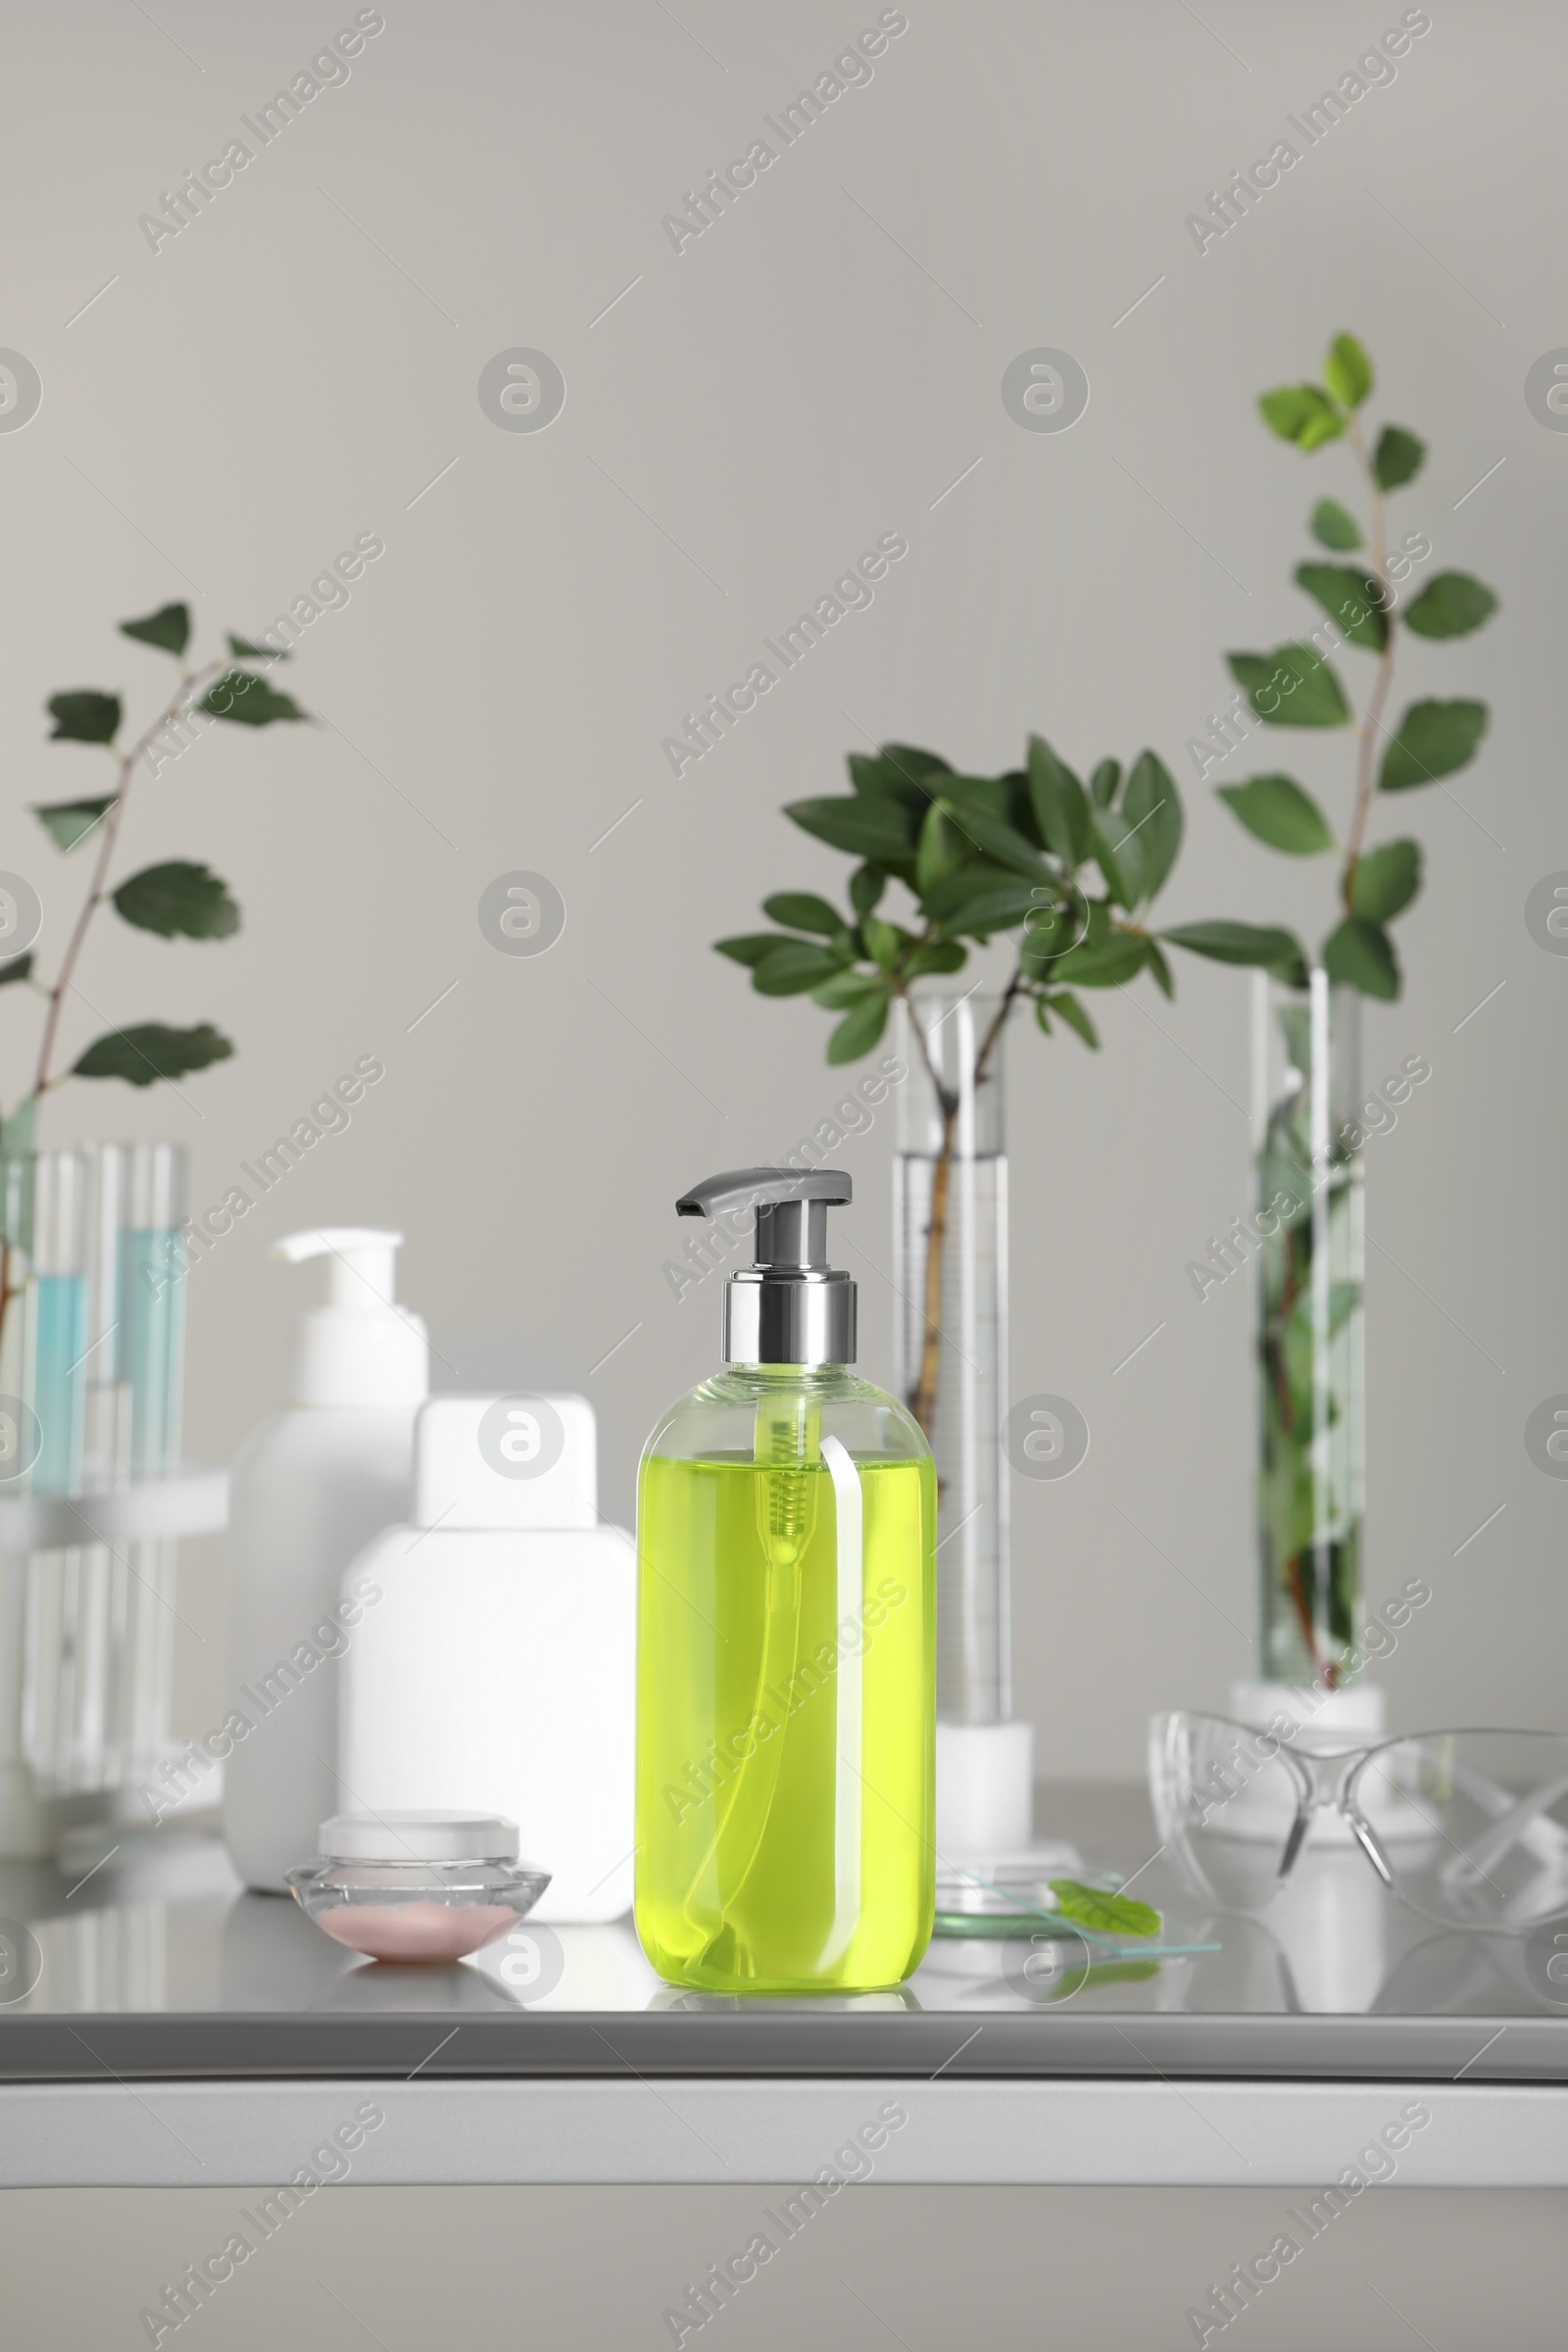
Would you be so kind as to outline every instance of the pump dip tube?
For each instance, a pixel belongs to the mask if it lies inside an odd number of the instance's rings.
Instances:
[[[934,1903],[935,1472],[924,1433],[900,1401],[856,1376],[856,1284],[826,1262],[827,1207],[852,1200],[851,1178],[833,1171],[755,1168],[713,1176],[679,1200],[676,1213],[701,1217],[756,1209],[756,1260],[724,1285],[722,1369],[674,1406],[652,1433],[640,1468],[636,1924],[648,1959],[670,1983],[730,1994],[868,1990],[899,1985],[917,1964],[931,1936]]]

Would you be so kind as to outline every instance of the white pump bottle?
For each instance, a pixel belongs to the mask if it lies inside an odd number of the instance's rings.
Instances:
[[[227,1734],[234,1741],[225,1763],[224,1835],[233,1865],[250,1888],[283,1892],[285,1871],[315,1853],[318,1825],[350,1801],[335,1778],[339,1664],[372,1596],[340,1593],[343,1570],[382,1527],[411,1517],[414,1422],[428,1388],[428,1346],[423,1321],[393,1302],[396,1232],[350,1228],[304,1231],[275,1244],[273,1255],[293,1264],[317,1255],[327,1258],[327,1301],[302,1315],[295,1328],[289,1408],[260,1424],[244,1442],[233,1465],[227,1555]]]

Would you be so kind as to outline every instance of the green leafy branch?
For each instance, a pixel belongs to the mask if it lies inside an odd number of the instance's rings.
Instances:
[[[849,1062],[873,1050],[883,1034],[891,1004],[923,976],[956,974],[975,946],[1017,931],[1018,953],[999,1019],[1023,998],[1033,1002],[1039,1026],[1049,1034],[1054,1013],[1093,1048],[1099,1039],[1075,990],[1123,985],[1147,966],[1167,995],[1172,987],[1165,957],[1138,916],[1163,885],[1180,847],[1184,817],[1174,782],[1154,753],[1143,752],[1125,780],[1116,760],[1101,761],[1087,789],[1042,738],[1032,736],[1025,767],[991,779],[957,773],[936,754],[895,744],[848,760],[854,794],[791,803],[783,812],[808,834],[861,860],[849,882],[847,911],[812,894],[788,891],[765,900],[762,909],[781,929],[720,940],[715,949],[752,969],[753,985],[763,996],[805,995],[841,1015],[827,1046],[829,1063]],[[878,915],[888,882],[897,879],[914,902],[913,926]],[[1082,878],[1088,865],[1098,867],[1101,889],[1091,895]]]
[[[95,910],[106,902],[130,926],[166,939],[222,940],[239,929],[240,910],[224,883],[203,863],[171,859],[133,873],[111,891],[110,878],[134,777],[158,737],[195,715],[253,726],[309,717],[289,696],[276,692],[246,661],[287,659],[230,634],[227,654],[199,665],[186,664],[191,616],[185,604],[172,604],[121,626],[122,634],[170,655],[182,665],[180,679],[157,715],[128,748],[121,748],[123,708],[119,694],[77,688],[54,695],[46,706],[54,723],[49,740],[102,747],[116,763],[115,783],[109,793],[32,806],[56,848],[68,856],[91,841],[95,845],[89,881],[51,984],[37,978],[30,951],[0,966],[0,984],[24,983],[46,1000],[30,1089],[0,1127],[0,1160],[23,1160],[30,1151],[37,1103],[68,1078],[119,1078],[137,1086],[177,1079],[231,1055],[234,1047],[211,1022],[178,1029],[154,1021],[110,1030],[89,1044],[66,1071],[55,1068],[62,1018]],[[0,1329],[13,1294],[13,1244],[23,1237],[6,1231],[0,1245]]]
[[[1469,764],[1488,726],[1488,707],[1474,700],[1414,701],[1391,734],[1384,724],[1400,626],[1431,641],[1468,635],[1496,611],[1497,599],[1484,583],[1461,571],[1439,571],[1400,612],[1397,582],[1410,568],[1410,542],[1390,557],[1386,496],[1416,478],[1426,446],[1404,427],[1387,423],[1370,449],[1359,416],[1374,381],[1371,360],[1355,337],[1342,332],[1329,347],[1320,382],[1279,387],[1260,396],[1259,410],[1270,429],[1307,454],[1343,438],[1354,454],[1369,497],[1366,526],[1333,497],[1320,499],[1308,521],[1315,540],[1336,555],[1362,551],[1357,563],[1302,562],[1294,579],[1329,615],[1306,638],[1278,646],[1269,654],[1234,653],[1227,663],[1255,714],[1265,725],[1328,727],[1353,724],[1355,711],[1327,654],[1348,644],[1376,658],[1377,667],[1359,725],[1354,788],[1348,823],[1340,841],[1314,799],[1288,775],[1269,773],[1216,789],[1242,824],[1263,843],[1290,856],[1337,855],[1339,920],[1321,945],[1321,963],[1332,979],[1388,1002],[1398,997],[1402,977],[1388,924],[1410,906],[1422,885],[1422,853],[1416,841],[1400,838],[1369,848],[1366,839],[1375,794],[1400,792],[1433,782]],[[1222,961],[1266,967],[1296,986],[1304,985],[1307,956],[1294,934],[1279,928],[1212,920],[1162,933],[1168,942]]]
[[[971,1083],[984,1084],[995,1049],[1014,1004],[1030,1001],[1043,1033],[1059,1020],[1092,1049],[1100,1040],[1078,990],[1125,986],[1147,968],[1167,996],[1174,992],[1169,967],[1144,917],[1176,861],[1185,822],[1175,783],[1155,754],[1145,750],[1126,774],[1114,759],[1100,761],[1087,788],[1040,736],[1030,737],[1025,765],[992,779],[959,773],[933,752],[888,744],[874,756],[849,755],[852,794],[795,802],[783,812],[808,834],[859,861],[848,881],[846,909],[811,892],[783,892],[765,900],[762,911],[780,928],[722,939],[715,949],[751,970],[753,987],[765,997],[805,995],[839,1016],[826,1047],[831,1065],[858,1059],[880,1042],[892,1004],[925,977],[956,975],[975,947],[1016,933],[1016,960],[977,1052]],[[922,1365],[907,1401],[929,1434],[936,1402],[942,1258],[958,1095],[940,1075],[918,1016],[909,1021],[942,1116],[926,1259]],[[911,904],[902,922],[879,912],[890,881],[900,884]]]

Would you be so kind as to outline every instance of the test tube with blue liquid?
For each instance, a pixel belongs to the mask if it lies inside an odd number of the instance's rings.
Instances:
[[[92,1143],[82,1146],[88,1176],[83,1256],[87,1280],[87,1325],[82,1363],[84,1377],[82,1484],[85,1494],[106,1494],[126,1486],[130,1475],[130,1397],[128,1384],[118,1377],[116,1354],[122,1228],[130,1146]],[[74,1788],[111,1787],[121,1778],[120,1692],[129,1673],[128,1617],[131,1577],[123,1549],[96,1544],[83,1552],[77,1663],[74,1679],[69,1776]]]
[[[125,1146],[119,1244],[116,1377],[129,1393],[129,1467],[134,1479],[158,1479],[178,1468],[182,1413],[185,1294],[180,1238],[186,1214],[186,1154],[184,1147],[165,1142],[143,1142]],[[177,1544],[172,1539],[148,1539],[128,1546],[131,1579],[127,1594],[125,1699],[121,1728],[122,1771],[155,1766],[168,1736]]]
[[[30,1486],[34,1494],[66,1497],[81,1492],[84,1422],[84,1352],[87,1329],[87,1282],[84,1245],[88,1165],[77,1151],[39,1152],[33,1157],[30,1270],[25,1308],[25,1397],[36,1420]],[[23,1725],[24,1747],[41,1787],[55,1794],[68,1781],[82,1626],[81,1548],[74,1546],[34,1552],[28,1562]]]

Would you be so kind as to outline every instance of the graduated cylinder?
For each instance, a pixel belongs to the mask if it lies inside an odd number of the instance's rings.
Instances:
[[[939,1498],[938,1713],[947,1722],[984,1726],[1006,1721],[1010,1709],[1009,1500],[1001,1446],[1007,1375],[1007,1166],[1004,1145],[1003,1042],[999,999],[977,993],[962,997],[939,994],[897,1005],[897,1049],[910,1072],[899,1095],[894,1204],[895,1386],[928,1436],[935,1459]]]

